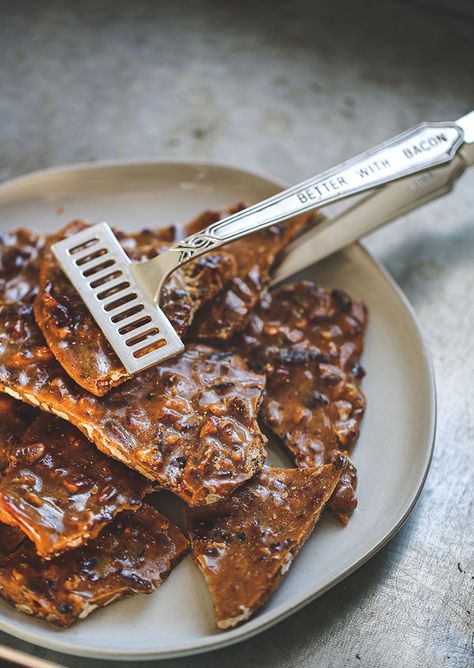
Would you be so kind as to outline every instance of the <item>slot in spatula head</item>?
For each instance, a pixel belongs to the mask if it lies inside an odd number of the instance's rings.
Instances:
[[[76,289],[127,371],[131,374],[141,371],[183,351],[184,346],[165,314],[140,288],[131,271],[131,262],[107,223],[99,223],[52,245],[52,251],[67,276]]]

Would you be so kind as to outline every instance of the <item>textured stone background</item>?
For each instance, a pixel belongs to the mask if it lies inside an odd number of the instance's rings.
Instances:
[[[452,120],[474,107],[474,7],[472,0],[436,1],[339,0],[304,2],[197,1],[31,2],[0,0],[0,180],[54,164],[117,157],[198,157],[228,161],[244,167],[261,169],[294,183],[422,120]],[[287,668],[309,666],[413,666],[428,667],[473,665],[473,552],[474,428],[472,331],[474,323],[474,173],[468,173],[452,195],[372,235],[367,245],[391,272],[413,303],[431,347],[438,384],[439,420],[434,460],[422,498],[406,525],[384,550],[339,586],[280,625],[243,644],[205,656],[160,663],[163,668],[198,668],[214,661],[224,668],[244,666]],[[67,657],[29,646],[1,633],[1,641],[70,666],[97,666],[106,664]]]

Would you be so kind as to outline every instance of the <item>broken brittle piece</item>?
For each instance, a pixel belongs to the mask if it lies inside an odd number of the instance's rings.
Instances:
[[[331,464],[315,468],[295,469],[265,468],[230,497],[210,507],[188,509],[188,528],[192,546],[192,556],[204,575],[213,599],[217,626],[222,629],[231,628],[248,619],[256,609],[262,605],[278,586],[301,547],[312,531],[325,504],[333,492],[347,463],[342,454]]]
[[[146,494],[153,489],[152,483],[127,467],[103,455],[71,424],[54,416],[43,413],[35,420],[17,446],[11,448],[9,456],[10,464],[0,482],[0,521],[20,528],[33,542],[38,555],[44,558],[50,558],[64,551],[78,546],[97,535],[104,525],[112,521],[116,514],[124,510],[138,508]]]
[[[25,541],[12,553],[0,561],[0,594],[18,610],[46,620],[62,627],[67,627],[78,620],[86,617],[94,610],[136,593],[151,593],[162,583],[172,569],[188,553],[188,541],[178,529],[151,506],[144,505],[138,511],[124,511],[92,541],[84,546],[68,552],[50,561],[42,561],[35,552],[32,542]]]
[[[279,255],[292,240],[306,227],[316,222],[318,213],[310,212],[288,220],[225,245],[223,248],[234,256],[237,266],[237,274],[213,300],[201,308],[196,315],[190,336],[194,340],[228,340],[234,333],[243,329],[251,313],[270,281],[270,271],[277,263]],[[239,204],[227,211],[218,211],[210,210],[203,213],[185,227],[188,234],[197,232],[224,217],[245,209],[245,204]]]
[[[298,466],[305,467],[329,463],[339,452],[350,452],[359,436],[360,423],[365,409],[365,398],[360,387],[363,371],[359,361],[363,348],[363,338],[367,317],[366,306],[340,290],[327,290],[307,281],[285,286],[266,295],[255,310],[244,333],[235,343],[235,349],[246,350],[251,367],[267,374],[267,385],[261,411],[265,423],[281,440]],[[351,464],[344,473],[329,507],[342,523],[346,524],[357,503],[355,493],[357,478],[355,467]]]

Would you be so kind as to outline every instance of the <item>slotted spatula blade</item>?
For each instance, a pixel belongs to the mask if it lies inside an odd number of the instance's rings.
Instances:
[[[183,351],[184,346],[175,330],[160,307],[149,299],[139,287],[130,269],[131,262],[107,223],[99,223],[51,246],[52,251],[71,282],[75,287],[127,371],[132,374],[154,365]]]

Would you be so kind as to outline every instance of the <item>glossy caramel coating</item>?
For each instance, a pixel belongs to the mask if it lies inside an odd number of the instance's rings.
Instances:
[[[3,474],[9,464],[9,458],[11,449],[19,444],[24,432],[31,423],[37,416],[40,412],[5,394],[0,394],[0,475]]]
[[[317,215],[312,212],[294,218],[228,244],[222,247],[234,256],[237,266],[237,274],[217,297],[199,310],[195,318],[190,335],[193,340],[228,340],[234,333],[243,329],[253,309],[269,283],[271,270],[277,263],[279,255],[298,233],[316,221]],[[227,211],[207,211],[199,216],[187,226],[186,233],[193,233],[226,216],[245,208],[245,204],[240,204]]]
[[[191,505],[213,502],[227,495],[253,475],[263,464],[266,440],[258,427],[257,415],[264,386],[264,377],[248,371],[242,359],[230,353],[217,353],[207,346],[189,345],[184,353],[136,375],[133,379],[114,389],[105,397],[98,398],[79,387],[64,371],[52,354],[34,320],[30,306],[18,304],[0,306],[0,388],[14,396],[70,421],[103,451],[179,495]]]
[[[207,508],[196,508],[188,510],[188,526],[193,558],[204,574],[213,599],[217,626],[222,629],[227,629],[247,620],[268,598],[277,587],[318,520],[325,504],[331,496],[344,468],[346,460],[341,454],[332,464],[314,468],[296,469],[265,468],[227,499]]]
[[[35,317],[52,352],[70,376],[85,389],[98,396],[103,396],[130,377],[74,287],[66,277],[50,249],[51,244],[87,228],[88,224],[79,220],[73,222],[48,241],[40,264],[39,293],[35,301]],[[219,256],[213,255],[197,261],[170,276],[163,290],[162,308],[179,334],[183,334],[189,326],[196,309],[220,290],[225,282],[235,273],[235,260],[225,252]],[[168,248],[174,236],[174,228],[164,228],[160,230],[144,230],[135,234],[126,234],[115,230],[116,236],[131,259],[136,262],[151,259]]]
[[[236,274],[237,266],[233,254],[223,251],[203,255],[179,268],[170,275],[164,284],[161,295],[160,305],[177,332],[181,337],[185,336],[191,326],[196,314],[202,306],[211,302]]]
[[[267,374],[267,386],[262,406],[262,416],[267,426],[280,438],[299,467],[315,466],[328,463],[338,452],[350,452],[358,437],[360,423],[365,407],[365,399],[360,387],[360,380],[364,373],[358,361],[362,352],[367,313],[364,305],[340,290],[327,290],[305,281],[286,286],[265,296],[254,313],[244,334],[235,344],[237,349],[247,349],[252,368]],[[357,478],[355,469],[352,464],[345,473],[329,506],[341,522],[346,524],[357,503],[355,493]]]
[[[50,558],[64,551],[78,546],[92,538],[121,511],[138,508],[146,494],[154,488],[151,482],[127,467],[105,456],[72,425],[52,415],[42,414],[29,428],[19,444],[9,451],[10,466],[0,480],[0,521],[21,528],[34,543],[37,553],[44,558]]]
[[[42,561],[36,554],[32,543],[27,541],[8,557],[0,561],[0,594],[18,610],[45,620],[62,627],[67,627],[78,620],[86,617],[97,608],[101,608],[114,601],[139,593],[151,593],[160,585],[175,565],[188,553],[188,541],[179,530],[157,511],[149,506],[145,505],[136,512],[125,511],[103,530],[97,538],[84,546],[66,553],[50,561]]]
[[[44,237],[26,229],[19,229],[13,232],[0,231],[0,302],[32,301],[37,294],[38,286],[39,257],[45,242]]]

